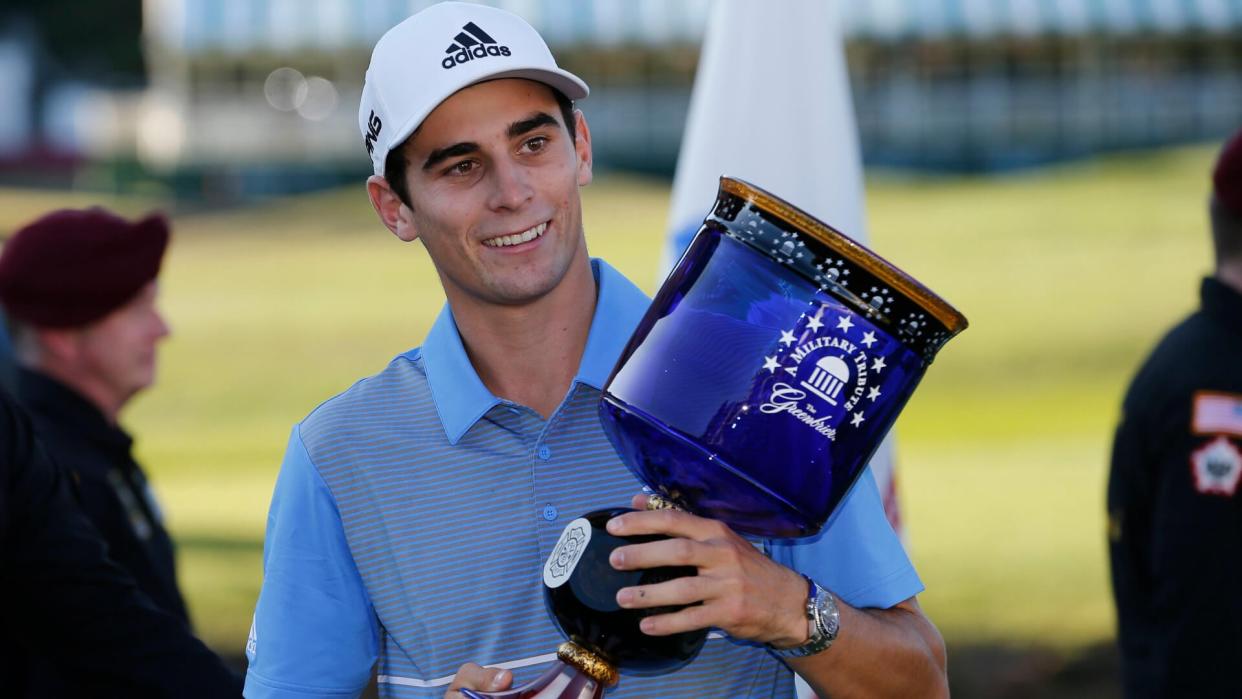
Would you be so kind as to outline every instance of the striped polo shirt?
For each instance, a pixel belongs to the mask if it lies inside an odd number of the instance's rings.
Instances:
[[[544,604],[541,568],[567,522],[590,510],[627,504],[641,486],[619,459],[603,433],[597,411],[601,388],[649,302],[642,292],[604,262],[592,261],[598,288],[597,306],[578,374],[563,402],[547,421],[532,409],[492,396],[472,368],[447,305],[421,347],[396,357],[385,369],[321,405],[293,430],[269,511],[264,556],[264,580],[247,649],[246,697],[352,697],[362,690],[375,666],[383,697],[441,697],[458,668],[467,662],[513,669],[515,687],[545,671],[563,637]],[[885,517],[869,472],[844,502],[830,529],[812,540],[765,546],[775,560],[808,574],[854,606],[890,607],[923,588]],[[677,672],[661,676],[623,676],[611,697],[793,697],[793,678],[786,666],[761,647],[713,634],[696,660]]]

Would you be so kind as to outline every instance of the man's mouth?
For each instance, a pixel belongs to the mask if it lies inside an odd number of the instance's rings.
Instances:
[[[543,235],[548,225],[546,221],[520,233],[499,236],[483,240],[482,243],[487,246],[496,248],[517,245],[531,241]]]

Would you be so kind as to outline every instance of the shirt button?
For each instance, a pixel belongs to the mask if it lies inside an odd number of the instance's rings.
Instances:
[[[549,448],[545,445],[539,447],[538,451],[538,455],[540,459],[545,461],[549,460],[551,456],[551,452]]]
[[[558,509],[551,504],[546,504],[543,510],[542,515],[545,520],[550,522],[556,520],[558,516]]]

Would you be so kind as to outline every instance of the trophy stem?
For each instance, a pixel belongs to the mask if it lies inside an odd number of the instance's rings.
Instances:
[[[615,685],[619,679],[618,671],[614,666],[599,655],[571,641],[567,641],[559,646],[557,652],[558,659],[576,668],[605,688]]]
[[[467,689],[459,690],[468,699],[601,699],[605,688],[615,685],[618,679],[618,672],[613,666],[596,654],[572,642],[565,642],[557,650],[557,660],[545,673],[524,686],[498,692],[483,692]]]

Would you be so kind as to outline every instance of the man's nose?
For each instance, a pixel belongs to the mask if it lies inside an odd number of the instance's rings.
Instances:
[[[494,181],[494,188],[490,203],[493,209],[506,209],[513,210],[521,208],[524,204],[532,198],[534,191],[530,181],[530,174],[524,166],[505,160],[495,162],[492,171],[492,177]]]
[[[171,335],[171,329],[162,314],[158,311],[153,311],[153,333],[156,339],[160,339]]]

